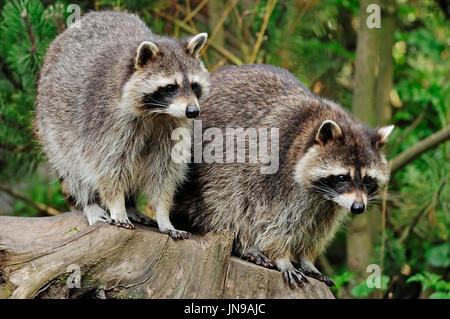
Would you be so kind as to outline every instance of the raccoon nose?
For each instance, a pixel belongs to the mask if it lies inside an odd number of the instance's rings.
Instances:
[[[186,116],[189,118],[196,118],[200,114],[200,110],[199,107],[195,106],[187,106],[186,111]]]
[[[365,204],[362,202],[354,202],[351,207],[351,212],[354,214],[360,214],[364,212],[365,210]]]

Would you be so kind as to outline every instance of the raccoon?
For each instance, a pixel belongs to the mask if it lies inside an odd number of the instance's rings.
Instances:
[[[107,11],[88,13],[58,36],[50,45],[40,74],[34,123],[36,134],[50,165],[54,167],[62,183],[62,188],[76,208],[84,212],[90,224],[100,221],[107,221],[119,227],[134,229],[131,221],[151,223],[152,222],[135,208],[138,194],[145,194],[155,210],[157,223],[160,231],[178,239],[189,238],[189,232],[176,230],[170,221],[169,214],[175,189],[185,177],[187,166],[181,161],[176,162],[171,159],[172,131],[178,128],[192,129],[192,120],[199,115],[201,101],[208,95],[209,75],[198,55],[208,36],[204,33],[182,40],[154,35],[145,24],[134,14]],[[186,141],[183,147],[190,150],[190,142]]]
[[[267,158],[253,163],[226,163],[225,158],[237,158],[238,148],[223,146],[223,157],[212,163],[192,163],[190,176],[178,192],[172,213],[173,217],[186,222],[195,230],[201,232],[231,230],[234,234],[234,251],[241,257],[267,267],[274,266],[282,272],[283,279],[291,286],[302,286],[307,276],[315,278],[331,286],[333,282],[314,267],[313,262],[329,243],[347,213],[360,214],[364,212],[370,200],[374,198],[376,191],[387,183],[389,178],[388,164],[380,149],[387,141],[393,126],[371,129],[356,120],[337,103],[315,95],[286,70],[268,65],[248,65],[236,67],[226,67],[212,74],[210,95],[204,104],[205,111],[200,116],[203,133],[212,127],[226,133],[226,128],[275,128],[279,129],[278,150],[278,169],[272,174],[262,174],[261,169],[267,162]],[[214,141],[204,137],[202,144],[203,150]],[[244,136],[247,142],[245,152],[249,155],[249,136]],[[257,142],[259,148],[262,142],[259,134]],[[272,137],[267,143],[277,143]]]

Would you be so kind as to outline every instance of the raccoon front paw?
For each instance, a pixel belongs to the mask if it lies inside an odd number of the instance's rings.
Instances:
[[[293,268],[282,271],[282,274],[284,282],[290,286],[291,288],[295,288],[296,286],[303,287],[304,283],[307,283],[308,281],[305,275],[300,270]]]
[[[184,231],[173,229],[167,231],[167,234],[174,239],[188,239],[191,237],[191,233]]]
[[[270,259],[260,252],[251,252],[247,253],[242,256],[242,259],[270,269],[274,269],[275,265],[270,261]]]
[[[335,284],[333,280],[328,277],[324,275],[319,272],[305,271],[302,272],[307,276],[315,279],[326,284],[328,287],[332,287],[336,285]]]
[[[135,229],[135,227],[130,221],[126,220],[119,221],[112,219],[111,218],[110,224],[115,226],[127,229]]]

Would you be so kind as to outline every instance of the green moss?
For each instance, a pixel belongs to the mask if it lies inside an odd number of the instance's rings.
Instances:
[[[66,285],[67,283],[67,279],[70,274],[68,273],[65,274],[61,276],[56,279],[55,278],[55,283],[59,284],[63,284]]]
[[[12,294],[14,290],[14,287],[9,283],[5,283],[1,285],[0,286],[0,299],[5,299],[9,298]]]
[[[130,296],[129,297],[126,293],[122,292],[114,296],[116,300],[117,299],[131,299]]]
[[[101,281],[100,281],[92,276],[92,275],[88,273],[84,273],[82,276],[81,281],[81,289],[83,289],[85,291],[94,290],[102,286],[102,285]]]

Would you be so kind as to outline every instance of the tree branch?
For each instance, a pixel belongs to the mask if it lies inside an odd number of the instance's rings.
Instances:
[[[69,212],[57,216],[34,218],[0,216],[0,298],[77,298],[90,297],[103,298],[243,298],[288,298],[331,299],[333,295],[325,284],[309,277],[303,288],[291,289],[284,283],[280,272],[253,264],[232,256],[233,235],[229,232],[208,233],[201,236],[194,234],[190,240],[177,241],[153,228],[136,225],[136,229],[132,231],[103,223],[99,223],[89,226],[82,212]]]
[[[392,147],[389,147],[390,150],[395,150],[402,142],[406,137],[410,135],[415,128],[420,124],[428,111],[431,107],[431,103],[428,103],[426,107],[416,119],[407,127],[403,133],[396,138],[395,143]]]
[[[260,30],[258,34],[257,40],[253,48],[251,55],[249,59],[249,64],[253,64],[255,62],[258,51],[259,53],[260,46],[261,46],[264,34],[268,25],[269,20],[276,5],[277,1],[278,0],[271,0],[273,1],[268,1],[264,18],[263,23]]]
[[[435,147],[441,143],[446,141],[450,139],[450,125],[449,125],[421,141],[412,147],[399,154],[395,158],[391,160],[391,173],[393,174],[418,157],[429,150]]]
[[[236,65],[242,65],[243,63],[241,59],[240,59],[232,53],[221,46],[217,45],[214,43],[210,43],[210,47],[225,57],[230,61]],[[176,22],[180,27],[181,28],[188,32],[192,34],[195,34],[195,30],[185,23],[168,15],[165,14],[159,10],[155,9],[151,9],[154,13],[171,22]],[[148,12],[148,10],[144,10],[144,12],[146,12],[151,16]]]
[[[405,243],[422,217],[424,215],[428,212],[434,207],[436,206],[437,202],[442,190],[444,187],[446,183],[446,179],[443,179],[440,184],[438,188],[434,193],[433,195],[431,204],[426,207],[422,210],[419,213],[414,219],[412,223],[406,229],[403,233],[399,241],[400,245],[401,244]]]
[[[23,22],[26,28],[29,39],[31,45],[30,52],[34,57],[35,55],[37,50],[36,43],[36,38],[31,21],[30,20],[28,13],[25,8],[25,10],[22,11],[21,16]]]
[[[228,3],[222,15],[222,16],[211,33],[208,40],[205,45],[203,49],[205,51],[209,46],[212,42],[222,27],[226,19],[229,15],[231,11],[237,3],[238,0],[233,0],[232,2],[228,2]]]
[[[8,67],[6,62],[1,56],[0,59],[1,71],[8,80],[13,86],[16,90],[23,90],[23,88],[22,84],[15,79],[11,71]]]
[[[194,21],[192,19],[196,16],[199,11],[206,5],[209,0],[204,0],[199,4],[198,4],[196,8],[192,11],[188,10],[188,14],[183,21],[183,23],[186,23],[190,21]]]
[[[17,192],[1,184],[0,185],[0,191],[2,191],[17,199],[21,200],[25,202],[39,210],[41,212],[47,215],[54,216],[61,214],[61,212],[56,209],[41,203],[36,202]]]

